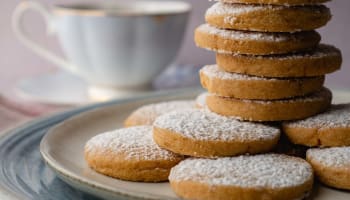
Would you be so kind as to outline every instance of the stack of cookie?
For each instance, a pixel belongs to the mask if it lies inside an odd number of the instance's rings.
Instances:
[[[198,97],[196,101],[175,101],[146,105],[134,111],[125,121],[125,128],[103,133],[90,139],[85,146],[85,159],[90,167],[100,173],[123,180],[148,182],[170,181],[171,188],[183,199],[210,200],[235,199],[252,200],[265,199],[286,200],[303,199],[311,193],[315,174],[323,183],[337,188],[350,189],[350,105],[331,105],[332,93],[323,86],[325,74],[339,70],[342,60],[340,51],[331,45],[319,44],[320,35],[313,30],[326,24],[331,17],[329,9],[319,4],[328,0],[222,0],[210,7],[206,14],[207,24],[199,26],[195,32],[195,41],[200,47],[216,51],[217,64],[205,66],[200,72],[201,83],[210,93]],[[278,144],[284,146],[284,141],[308,147],[333,147],[326,149],[309,149],[305,159],[280,154],[272,153]],[[282,129],[286,135],[281,140],[281,128],[263,122],[282,121]]]
[[[314,29],[324,26],[331,18],[330,10],[325,6],[318,4],[325,0],[303,1],[296,1],[280,0],[276,1],[262,0],[221,0],[208,9],[205,16],[207,23],[198,27],[195,32],[195,41],[198,46],[216,52],[217,64],[203,67],[200,72],[201,83],[209,92],[206,102],[209,109],[214,112],[222,115],[235,117],[243,120],[256,121],[276,121],[302,119],[324,111],[330,106],[332,96],[330,91],[323,87],[325,74],[339,70],[342,60],[340,51],[331,45],[319,44],[321,37]]]

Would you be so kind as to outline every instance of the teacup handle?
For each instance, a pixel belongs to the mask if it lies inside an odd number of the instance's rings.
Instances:
[[[49,34],[54,32],[53,21],[53,17],[51,13],[42,5],[36,2],[30,1],[25,1],[20,3],[15,9],[12,16],[12,26],[15,34],[19,40],[26,46],[40,56],[44,58],[62,68],[67,69],[73,72],[76,72],[76,67],[65,59],[58,56],[39,44],[29,37],[25,30],[23,26],[23,16],[26,10],[32,10],[36,11],[43,16],[47,26],[47,33]]]

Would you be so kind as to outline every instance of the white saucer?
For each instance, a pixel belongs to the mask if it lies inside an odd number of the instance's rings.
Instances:
[[[22,80],[18,82],[15,88],[15,94],[22,98],[30,100],[48,104],[69,105],[76,105],[92,103],[93,102],[88,96],[87,89],[88,85],[84,81],[73,75],[67,72],[61,71],[57,71]]]
[[[109,100],[113,99],[128,98],[137,96],[157,90],[157,91],[162,90],[192,87],[199,85],[199,81],[198,72],[199,68],[191,65],[171,65],[159,76],[154,81],[151,87],[141,90],[127,91],[117,90],[119,91],[93,86],[95,87],[90,86],[84,81],[78,77],[64,71],[58,71],[47,73],[34,77],[32,77],[19,81],[15,87],[15,94],[23,99],[47,104],[62,105],[79,105]]]

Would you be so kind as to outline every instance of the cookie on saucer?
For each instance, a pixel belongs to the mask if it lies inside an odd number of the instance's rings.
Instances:
[[[299,6],[264,5],[262,4],[246,4],[226,3],[218,2],[208,9],[205,16],[207,24],[223,29],[228,29],[265,32],[295,32],[313,30],[321,27],[327,24],[331,17],[330,9],[323,5]]]
[[[214,94],[209,94],[207,97],[206,102],[209,109],[210,110],[221,115],[235,117],[243,120],[254,121],[277,121],[292,120],[303,119],[317,114],[323,112],[329,108],[331,103],[332,98],[332,94],[330,90],[324,88],[319,91],[307,96],[290,99],[280,100],[249,100],[232,98],[219,96]]]
[[[232,118],[218,115],[207,110],[192,109],[192,110],[175,111],[163,115],[157,118],[153,126],[153,136],[156,143],[161,147],[182,155],[198,157],[208,157],[231,156],[249,153],[252,154],[267,152],[273,149],[279,140],[280,130],[277,128],[261,124],[248,122],[242,122]]]
[[[176,110],[186,109],[190,109],[196,107],[196,105],[195,101],[191,100],[183,100],[181,101],[173,101],[156,103],[142,106],[131,113],[125,121],[124,124],[125,127],[137,126],[142,125],[152,125],[155,119],[159,116],[166,113]]]
[[[318,149],[320,148],[310,149],[307,152],[307,160],[312,166],[315,172],[316,177],[323,183],[334,188],[350,190],[350,147],[331,147],[333,148]]]
[[[261,155],[249,156],[229,157],[214,159],[187,159],[181,162],[172,169],[169,178],[171,186],[177,195],[184,199],[211,200],[264,200],[268,199],[279,200],[288,200],[303,199],[310,194],[313,184],[313,173],[312,168],[305,160],[298,158],[284,155],[272,154],[263,154]]]
[[[243,74],[231,73],[225,71],[221,69],[216,65],[206,65],[200,71],[200,78],[202,86],[208,90],[208,92],[216,94],[220,96],[242,99],[267,100],[284,99],[294,97],[303,96],[320,90],[323,86],[325,76],[300,78],[271,78],[252,76]]]
[[[85,159],[90,167],[97,172],[111,177],[129,181],[152,182],[156,182],[167,181],[170,169],[183,159],[184,157],[161,148],[152,140],[152,126],[139,126],[135,127],[120,129],[100,134],[90,139],[85,146]]]
[[[329,0],[218,0],[225,3],[233,3],[252,4],[260,4],[275,5],[294,6],[314,5],[320,4],[331,1]]]
[[[308,77],[319,76],[331,73],[340,69],[342,61],[342,56],[340,50],[330,45],[321,44],[310,51],[289,54],[260,56],[219,53],[216,54],[216,61],[219,67],[228,72],[238,73],[266,77]]]
[[[329,110],[325,112],[315,116],[305,119],[296,121],[288,122],[283,122],[283,128],[284,132],[292,143],[313,147],[318,146],[327,147],[346,146],[350,146],[350,104],[339,104],[337,105],[332,105]]]
[[[227,30],[219,29],[208,24],[204,24],[195,29],[195,42],[199,47],[214,51],[221,53],[243,54],[256,55],[261,55],[282,54],[308,50],[317,46],[321,38],[319,34],[315,31],[307,31],[292,33],[270,33],[247,31]]]

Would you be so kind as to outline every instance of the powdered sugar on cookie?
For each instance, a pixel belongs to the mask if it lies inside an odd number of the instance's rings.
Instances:
[[[313,149],[309,149],[307,152],[307,157],[313,160],[329,167],[334,167],[349,168],[350,170],[350,147],[335,147],[331,148],[327,148],[323,149],[319,148]]]
[[[168,160],[179,159],[180,156],[169,151],[162,149],[153,141],[152,134],[152,126],[138,126],[135,127],[120,129],[100,134],[92,138],[86,143],[85,148],[85,152],[95,152],[104,153],[104,152],[109,154],[114,153],[120,155],[124,155],[126,160]]]
[[[197,30],[203,32],[213,35],[216,35],[227,39],[242,40],[250,40],[271,41],[280,42],[285,41],[298,40],[298,37],[299,33],[294,34],[286,33],[269,33],[246,31],[239,31],[231,30],[219,29],[208,24],[203,24],[198,27]]]
[[[326,99],[330,99],[332,98],[332,94],[330,90],[326,88],[322,88],[321,90],[312,94],[307,96],[294,98],[290,99],[278,100],[267,100],[269,101],[263,100],[257,100],[241,99],[241,101],[246,103],[263,104],[267,104],[265,105],[276,103],[281,103],[283,104],[299,102],[314,102],[323,101]],[[208,95],[213,95],[218,97],[221,98],[231,99],[231,97],[224,97],[209,93]]]
[[[247,0],[212,0],[215,1],[219,1],[225,3],[229,3],[229,4],[233,3],[242,4],[259,4],[278,5],[282,5],[287,7],[290,6],[295,6],[318,5],[329,1],[331,0],[308,0],[300,1],[282,0]]]
[[[199,110],[191,109],[193,110],[180,111],[176,111],[163,115],[156,119],[154,126],[158,128],[165,129],[182,135],[189,138],[197,140],[216,141],[224,141],[237,140],[241,141],[264,140],[270,140],[279,137],[280,131],[278,128],[273,127],[257,123],[245,122],[239,121],[233,118],[222,116],[206,110]]]
[[[174,101],[164,102],[146,105],[139,108],[132,113],[129,117],[130,118],[141,118],[144,120],[143,124],[151,125],[157,117],[163,114],[176,110],[190,109],[195,107],[195,101],[191,100],[184,100],[182,101]]]
[[[318,115],[302,120],[300,120],[292,122],[286,122],[284,125],[292,127],[316,128],[322,129],[323,128],[338,128],[336,127],[350,128],[350,104],[340,104],[336,105],[332,105],[330,109],[327,111]]]
[[[308,12],[315,13],[329,13],[330,11],[326,7],[321,5],[307,6],[302,6],[290,7],[278,5],[273,5],[249,4],[245,4],[225,3],[220,2],[216,3],[208,9],[206,13],[206,17],[217,16],[224,16],[224,23],[230,24],[234,24],[237,22],[237,18],[238,16],[242,17],[242,14],[247,14],[254,15],[254,12],[259,11],[271,12],[276,11],[283,11],[285,12],[289,10]]]
[[[211,78],[216,78],[224,80],[251,80],[270,81],[275,81],[279,79],[272,78],[268,78],[253,76],[248,75],[244,74],[233,73],[225,72],[225,71],[220,69],[217,65],[206,65],[208,66],[204,66],[200,71],[202,73]]]
[[[218,2],[213,5],[207,10],[206,15],[219,15],[236,14],[245,13],[258,10],[272,8],[274,7],[270,5],[263,6],[254,4],[229,4]]]
[[[215,160],[207,159],[188,159],[183,161],[172,169],[168,180],[175,182],[178,181],[193,181],[215,186],[232,186],[252,188],[278,188],[291,187],[303,184],[313,178],[313,172],[311,166],[304,160],[284,155],[270,154],[261,154],[263,155],[233,157],[229,158],[220,158]]]
[[[319,46],[314,49],[310,51],[289,54],[275,55],[266,55],[252,56],[250,55],[248,56],[257,59],[264,59],[283,60],[303,59],[321,59],[327,57],[337,57],[341,56],[341,54],[340,50],[333,46],[325,44],[320,44]],[[241,57],[247,57],[247,55],[236,55],[234,56]]]

